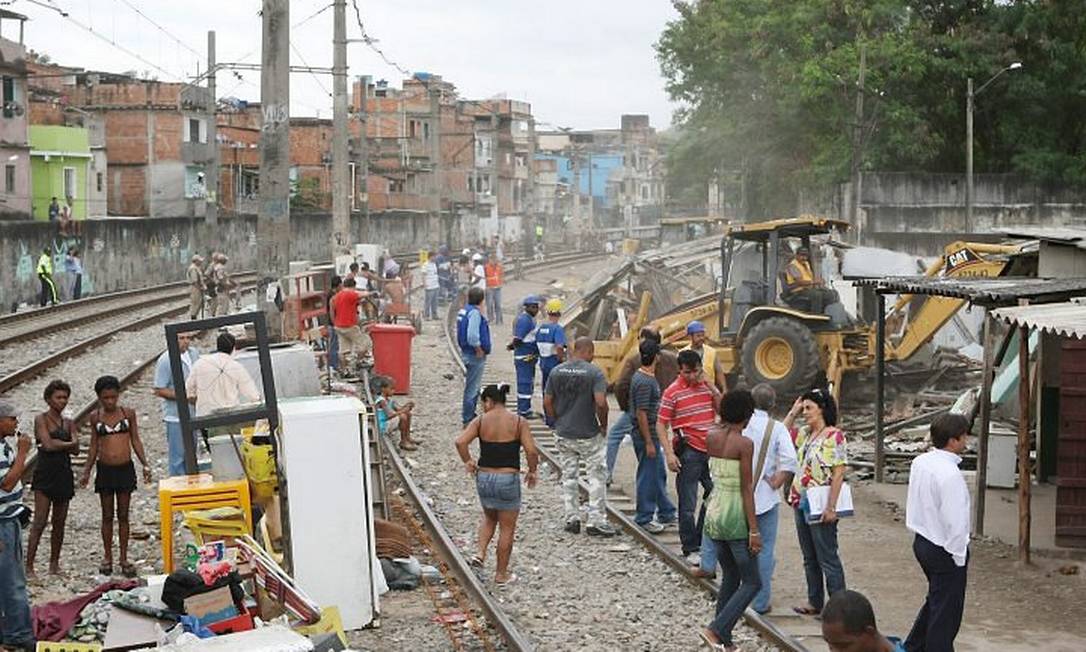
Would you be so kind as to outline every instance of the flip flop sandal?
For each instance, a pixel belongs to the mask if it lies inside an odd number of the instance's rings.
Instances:
[[[484,559],[477,555],[473,555],[469,560],[469,566],[476,568],[480,568],[480,569],[484,567]]]
[[[704,631],[699,632],[699,636],[705,646],[714,652],[726,652],[730,649],[722,643],[714,642],[707,632],[703,630]]]
[[[413,451],[417,450],[418,446],[410,443],[403,442],[399,444],[399,449],[406,451]]]
[[[112,563],[103,563],[98,566],[98,571],[100,575],[108,576],[112,576],[113,570]]]
[[[796,613],[800,615],[804,615],[817,617],[820,616],[820,610],[815,609],[812,607],[806,606],[801,607],[793,607],[792,610]]]
[[[500,586],[504,586],[512,584],[516,582],[519,578],[514,572],[504,581],[495,581],[495,585],[496,584]]]
[[[122,574],[126,577],[130,578],[134,578],[138,576],[138,572],[135,566],[130,563],[121,564]]]

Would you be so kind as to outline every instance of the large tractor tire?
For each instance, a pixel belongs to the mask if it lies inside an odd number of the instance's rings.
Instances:
[[[743,373],[748,385],[753,386],[763,382],[772,386],[779,396],[794,396],[810,389],[821,368],[821,364],[815,337],[807,326],[797,320],[779,316],[768,318],[755,325],[743,339],[741,357]]]

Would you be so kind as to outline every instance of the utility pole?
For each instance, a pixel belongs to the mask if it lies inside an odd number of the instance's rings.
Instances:
[[[333,261],[337,256],[350,253],[351,236],[350,211],[348,204],[349,165],[348,158],[348,122],[346,36],[346,0],[334,0],[333,7],[334,18],[333,53],[333,127],[332,164],[333,180],[331,250]]]
[[[364,243],[370,242],[369,206],[368,201],[368,125],[367,110],[368,88],[370,81],[369,75],[359,77],[361,90],[357,114],[360,122],[360,157],[356,169],[361,180],[361,189],[355,191],[363,203],[363,212],[361,230],[361,238]]]
[[[216,77],[216,32],[212,30],[207,32],[208,84],[208,126],[206,131],[211,163],[205,174],[206,181],[205,218],[207,224],[213,226],[217,224],[218,202],[218,192],[220,165],[220,149],[217,139],[217,100]]]
[[[863,132],[866,61],[866,46],[861,43],[860,48],[859,74],[857,87],[851,168],[851,188],[852,192],[851,211],[851,222],[858,241],[862,241],[865,236],[863,225],[859,224],[860,216],[861,188],[861,172],[863,153]]]
[[[268,301],[264,289],[270,284],[277,284],[286,271],[290,253],[289,108],[290,95],[289,90],[289,0],[262,0],[262,37],[261,96],[262,119],[260,147],[260,185],[257,233],[258,251],[258,309],[264,310],[267,320],[269,338],[276,342],[282,335],[281,313],[275,304]]]
[[[967,82],[966,134],[966,214],[963,232],[968,233],[972,232],[973,218],[974,189],[973,170],[973,125],[974,103],[974,86],[973,77],[968,77]]]

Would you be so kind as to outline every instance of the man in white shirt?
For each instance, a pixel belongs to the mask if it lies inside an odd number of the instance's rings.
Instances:
[[[205,416],[217,410],[233,408],[239,406],[242,398],[249,402],[256,402],[260,400],[260,395],[252,378],[242,365],[232,358],[236,343],[235,338],[227,332],[219,333],[216,344],[217,352],[200,358],[192,367],[192,371],[186,381],[186,394],[196,397],[196,417]]]
[[[762,383],[751,390],[756,409],[742,434],[754,443],[753,470],[752,477],[757,477],[754,495],[756,516],[763,545],[758,557],[758,563],[762,586],[751,604],[752,608],[760,614],[770,613],[771,581],[775,565],[774,550],[777,536],[781,496],[780,487],[789,485],[798,468],[797,454],[788,430],[782,422],[772,419],[769,414],[775,407],[776,393],[770,385]],[[711,539],[703,535],[702,546],[701,567],[694,572],[697,576],[710,577],[715,574],[716,562],[715,545]],[[710,551],[706,555],[707,544]]]
[[[905,649],[911,652],[953,652],[953,643],[961,623],[964,608],[970,528],[970,493],[959,467],[968,436],[969,422],[964,416],[946,413],[935,420],[930,429],[932,449],[916,458],[911,464],[906,509],[906,526],[916,534],[913,546],[914,553],[928,581],[928,592],[925,601],[905,642]]]
[[[486,291],[486,276],[483,255],[476,253],[472,258],[472,268],[470,285]]]
[[[425,318],[434,320],[438,319],[438,299],[440,284],[439,273],[437,263],[437,254],[431,249],[427,254],[427,259],[423,267],[425,298]]]

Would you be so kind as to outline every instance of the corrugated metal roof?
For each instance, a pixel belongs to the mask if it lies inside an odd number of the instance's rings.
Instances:
[[[952,297],[967,300],[973,303],[992,306],[1016,303],[1019,299],[1042,300],[1046,302],[1064,301],[1076,296],[1086,295],[1086,278],[1046,279],[1031,277],[889,277],[862,279],[854,282],[861,286],[871,287],[885,292]]]
[[[1069,245],[1082,249],[1086,249],[1086,228],[1062,227],[1037,227],[1023,226],[1021,227],[1009,227],[998,230],[1008,236],[1033,239]]]
[[[1082,338],[1086,337],[1086,304],[1080,301],[1072,301],[1060,303],[1002,308],[992,311],[993,316],[1013,325],[1022,326],[1066,337]]]

